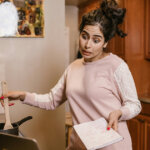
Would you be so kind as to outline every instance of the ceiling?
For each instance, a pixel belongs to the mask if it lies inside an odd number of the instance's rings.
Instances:
[[[79,7],[80,6],[92,0],[65,0],[65,4],[68,5],[74,5]]]

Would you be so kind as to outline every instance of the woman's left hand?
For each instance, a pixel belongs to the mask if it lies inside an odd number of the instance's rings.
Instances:
[[[118,121],[122,114],[121,110],[116,110],[114,111],[109,114],[108,123],[107,129],[110,130],[108,129],[113,128],[116,132],[118,129]]]

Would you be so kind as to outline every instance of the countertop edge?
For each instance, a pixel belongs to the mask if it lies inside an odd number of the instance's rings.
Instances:
[[[141,102],[148,103],[150,104],[150,97],[139,97],[139,99]]]

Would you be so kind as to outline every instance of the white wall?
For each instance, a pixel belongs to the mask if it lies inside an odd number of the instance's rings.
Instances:
[[[78,11],[79,11],[78,7],[70,5],[66,5],[65,8],[65,14],[66,26],[67,34],[66,38],[68,36],[69,41],[68,46],[69,44],[69,62],[71,62],[75,60],[77,55],[78,47],[78,34],[79,36],[78,29]],[[66,102],[65,109],[66,112],[70,111],[70,108],[68,102]]]
[[[65,36],[64,32],[65,28],[65,0],[46,0],[44,5],[45,9],[44,13],[45,15],[45,38],[0,38],[0,61],[2,72],[5,72],[5,78],[8,84],[9,90],[23,90],[32,92],[43,93],[49,92],[50,88],[52,88],[55,84],[63,72],[65,68],[66,64],[66,55],[67,53],[65,47]],[[20,127],[21,131],[28,137],[34,137],[38,142],[41,150],[61,150],[65,149],[64,114],[64,105],[57,109],[53,111],[48,111],[21,104],[18,100],[14,106],[10,108],[11,117],[12,121],[17,121],[29,115],[33,115],[33,120],[25,123]]]
[[[66,19],[66,25],[69,29],[70,49],[70,62],[71,62],[76,58],[77,52],[78,46],[77,48],[78,42],[78,34],[79,36],[78,27],[78,11],[79,11],[78,7],[70,5],[66,5],[65,9]]]

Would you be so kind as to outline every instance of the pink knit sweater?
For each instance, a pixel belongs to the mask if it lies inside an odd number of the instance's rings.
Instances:
[[[41,95],[34,93],[27,93],[25,98],[24,103],[34,106],[49,110],[55,109],[57,107],[67,100],[69,101],[70,109],[72,114],[73,120],[73,124],[78,124],[98,119],[98,118],[103,117],[107,120],[110,112],[120,109],[122,111],[122,115],[119,121],[118,127],[118,131],[124,138],[124,140],[101,149],[102,150],[132,150],[132,145],[130,135],[127,127],[126,120],[130,119],[138,115],[141,110],[141,105],[138,99],[136,90],[134,82],[130,71],[126,63],[120,58],[114,54],[110,53],[111,54],[99,60],[92,62],[86,62],[82,59],[78,59],[68,66],[64,73],[56,85],[50,91],[50,93]],[[74,131],[73,131],[71,136],[70,143],[68,150],[85,150],[84,146]]]

